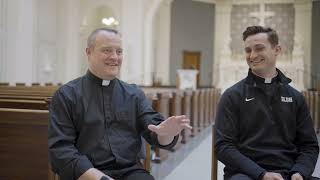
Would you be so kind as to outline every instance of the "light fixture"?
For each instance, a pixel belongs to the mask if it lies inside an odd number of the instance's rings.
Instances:
[[[107,26],[118,26],[119,24],[119,23],[114,17],[111,17],[107,18],[103,18],[102,20],[102,24],[105,24]]]

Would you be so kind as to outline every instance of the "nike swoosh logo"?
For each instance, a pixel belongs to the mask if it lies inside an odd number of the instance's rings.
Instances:
[[[248,98],[250,99],[246,98],[245,100],[246,102],[256,99],[254,98]]]

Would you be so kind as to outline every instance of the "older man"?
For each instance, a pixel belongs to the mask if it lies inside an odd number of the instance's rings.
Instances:
[[[153,110],[143,92],[135,85],[128,84],[116,78],[119,73],[122,62],[123,49],[122,51],[121,37],[117,31],[110,29],[101,28],[92,32],[88,39],[86,53],[88,57],[89,69],[85,75],[67,83],[60,88],[53,97],[50,112],[49,137],[49,152],[52,166],[54,171],[59,174],[61,179],[69,180],[73,179],[86,180],[114,179],[133,180],[144,179],[148,180],[153,178],[149,173],[144,170],[138,160],[138,155],[141,148],[141,135],[151,144],[156,145],[162,148],[170,148],[175,145],[179,132],[184,128],[190,128],[189,121],[185,116],[175,116],[164,120],[162,116]]]

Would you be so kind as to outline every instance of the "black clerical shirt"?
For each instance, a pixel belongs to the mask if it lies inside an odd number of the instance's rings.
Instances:
[[[141,148],[141,136],[145,137],[148,143],[164,148],[170,148],[175,145],[177,138],[167,146],[160,146],[156,135],[147,128],[149,124],[160,124],[164,119],[160,114],[154,111],[142,91],[135,85],[130,85],[117,79],[112,80],[108,86],[102,85],[102,80],[88,71],[86,75],[70,82],[62,86],[53,96],[50,108],[49,139],[49,152],[52,169],[59,174],[61,179],[76,179],[82,175],[88,169],[94,167],[104,172],[109,175],[120,175],[132,170],[142,168],[138,161]]]

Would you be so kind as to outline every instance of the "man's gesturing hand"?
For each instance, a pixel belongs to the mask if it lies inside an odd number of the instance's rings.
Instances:
[[[149,130],[153,131],[154,132],[160,136],[174,136],[178,135],[181,131],[181,130],[185,128],[188,129],[192,129],[192,128],[189,123],[190,123],[190,120],[184,115],[180,115],[182,116],[174,116],[170,117],[158,125],[150,125],[148,126]]]
[[[269,172],[265,173],[265,174],[262,179],[263,180],[284,180],[282,176],[280,175],[282,174],[272,172]]]

